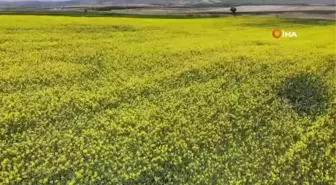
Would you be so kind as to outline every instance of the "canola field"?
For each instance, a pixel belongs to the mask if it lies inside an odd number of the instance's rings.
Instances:
[[[0,16],[0,185],[74,184],[87,185],[96,184],[112,185],[141,184],[195,185],[214,184],[334,184],[336,168],[335,149],[335,22],[316,20],[304,20],[256,17],[209,18],[203,19],[170,19],[48,16]],[[299,37],[274,39],[271,32],[275,29],[296,32]]]

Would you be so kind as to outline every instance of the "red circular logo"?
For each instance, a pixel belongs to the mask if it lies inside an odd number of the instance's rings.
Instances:
[[[272,33],[272,36],[277,39],[278,39],[282,36],[282,32],[278,29],[274,29]]]

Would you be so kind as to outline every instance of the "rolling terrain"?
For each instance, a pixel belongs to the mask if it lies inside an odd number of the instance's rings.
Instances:
[[[2,0],[0,3],[0,7],[22,7],[20,8],[29,7],[42,8],[51,7],[74,6],[97,6],[126,5],[138,5],[136,4],[145,5],[151,4],[156,5],[180,5],[184,6],[197,5],[225,5],[229,6],[247,5],[300,5],[316,4],[317,5],[335,5],[335,0],[294,0],[296,1],[288,0],[51,0],[53,1],[47,0],[36,1],[34,0]]]

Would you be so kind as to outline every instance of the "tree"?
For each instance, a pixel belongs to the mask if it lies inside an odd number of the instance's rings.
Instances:
[[[237,8],[235,7],[231,7],[230,10],[232,13],[232,14],[236,14],[235,13],[237,10]]]

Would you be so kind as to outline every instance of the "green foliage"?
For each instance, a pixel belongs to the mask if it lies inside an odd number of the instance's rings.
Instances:
[[[171,20],[122,18],[25,16],[0,16],[0,184],[173,184],[333,184],[336,166],[334,137],[335,111],[335,25],[315,24],[282,19],[264,18],[187,19]],[[271,33],[275,27],[295,30],[299,37],[295,39],[273,39]]]
[[[303,76],[298,76],[292,77],[285,83],[283,87],[280,91],[280,95],[285,99],[287,99],[290,104],[292,104],[294,109],[300,114],[312,115],[324,113],[325,107],[325,103],[327,100],[327,96],[328,94],[324,85],[320,80],[316,79],[312,79],[312,77],[305,75],[301,75]]]

